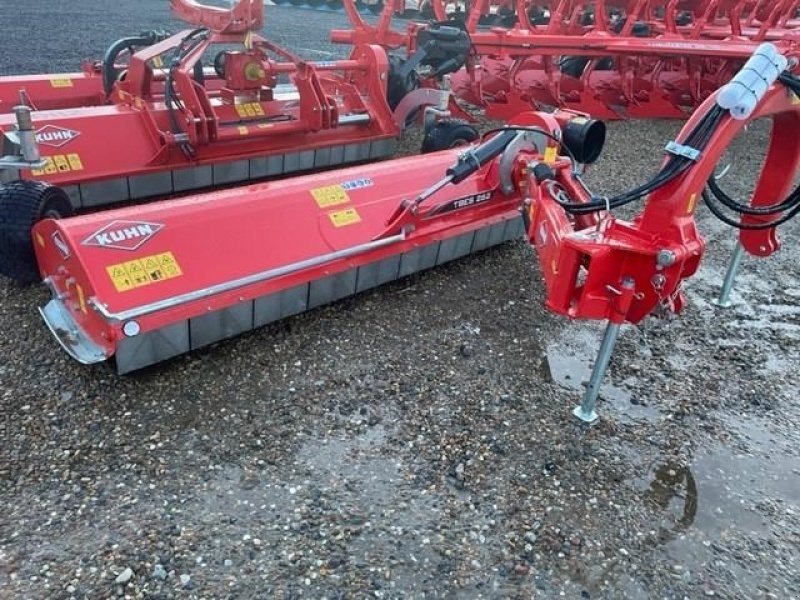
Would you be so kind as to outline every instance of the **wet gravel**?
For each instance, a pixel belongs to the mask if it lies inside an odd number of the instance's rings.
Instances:
[[[580,425],[571,415],[602,332],[600,325],[567,322],[546,312],[536,259],[522,243],[513,243],[278,324],[129,377],[119,378],[106,366],[82,367],[67,360],[35,314],[47,292],[0,283],[0,598],[702,598],[790,598],[800,596],[800,476],[796,424],[800,334],[800,266],[795,259],[800,229],[792,222],[782,232],[785,249],[767,260],[745,259],[729,311],[713,307],[734,237],[701,208],[699,220],[709,245],[702,272],[686,286],[691,304],[681,316],[624,329],[599,408],[604,418],[591,428]],[[161,0],[128,3],[76,0],[54,15],[50,3],[37,0],[19,4],[19,17],[4,21],[0,58],[3,73],[67,69],[122,34],[168,25]],[[673,122],[612,123],[605,156],[590,177],[591,185],[611,193],[641,182],[659,161],[663,144],[678,130]],[[322,41],[339,16],[273,7],[267,32],[297,51],[336,52]],[[731,193],[747,190],[766,140],[766,127],[754,126],[737,144],[736,167],[723,183]],[[44,45],[30,52],[33,29]]]

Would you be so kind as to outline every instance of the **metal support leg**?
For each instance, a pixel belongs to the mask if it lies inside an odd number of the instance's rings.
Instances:
[[[714,301],[715,305],[722,308],[727,308],[731,306],[730,295],[737,272],[745,252],[744,248],[738,241],[735,248],[729,263],[723,284],[718,299]]]
[[[619,332],[622,324],[618,323],[609,322],[605,331],[604,335],[590,379],[589,383],[581,404],[573,410],[573,414],[584,422],[591,423],[597,420],[598,416],[595,410],[596,401],[599,393],[600,387],[605,376]]]

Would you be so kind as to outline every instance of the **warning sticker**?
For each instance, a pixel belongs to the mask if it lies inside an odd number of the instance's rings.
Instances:
[[[340,211],[329,213],[329,217],[333,225],[337,228],[357,223],[361,221],[360,215],[355,208],[349,208]]]
[[[236,104],[235,109],[240,118],[248,118],[261,117],[265,116],[262,106],[256,102],[250,103]]]
[[[697,198],[697,194],[695,193],[691,194],[687,202],[686,211],[687,214],[692,214],[696,206]]]
[[[549,146],[545,149],[544,158],[544,162],[550,164],[554,163],[558,159],[557,148],[554,146]]]
[[[47,162],[41,169],[32,169],[30,173],[34,176],[51,175],[59,173],[64,173],[78,171],[82,171],[84,168],[80,155],[76,153],[62,155],[56,155],[48,157],[41,157]]]
[[[800,104],[800,94],[796,93],[793,93],[792,96],[792,103],[795,104]]]
[[[351,200],[342,185],[336,184],[313,189],[311,191],[312,195],[320,208],[324,208],[346,203]]]
[[[179,277],[183,274],[175,258],[171,252],[158,254],[108,266],[106,269],[117,291],[122,292],[152,284],[161,281]]]
[[[54,78],[50,79],[50,83],[53,88],[62,88],[73,87],[73,81],[68,78]]]

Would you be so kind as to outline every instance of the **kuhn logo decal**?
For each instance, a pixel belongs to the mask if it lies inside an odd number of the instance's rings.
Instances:
[[[41,145],[59,148],[65,145],[80,135],[79,131],[68,129],[53,125],[46,125],[35,131],[35,140]]]
[[[118,220],[110,223],[86,238],[82,243],[83,245],[132,251],[138,249],[160,230],[165,225],[147,222]]]

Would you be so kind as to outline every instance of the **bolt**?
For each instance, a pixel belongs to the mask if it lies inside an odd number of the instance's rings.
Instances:
[[[656,258],[656,262],[658,266],[663,267],[668,267],[674,264],[676,259],[675,253],[669,250],[662,249],[657,252]]]
[[[654,275],[651,281],[654,289],[659,290],[663,289],[666,282],[666,278],[663,274]]]

